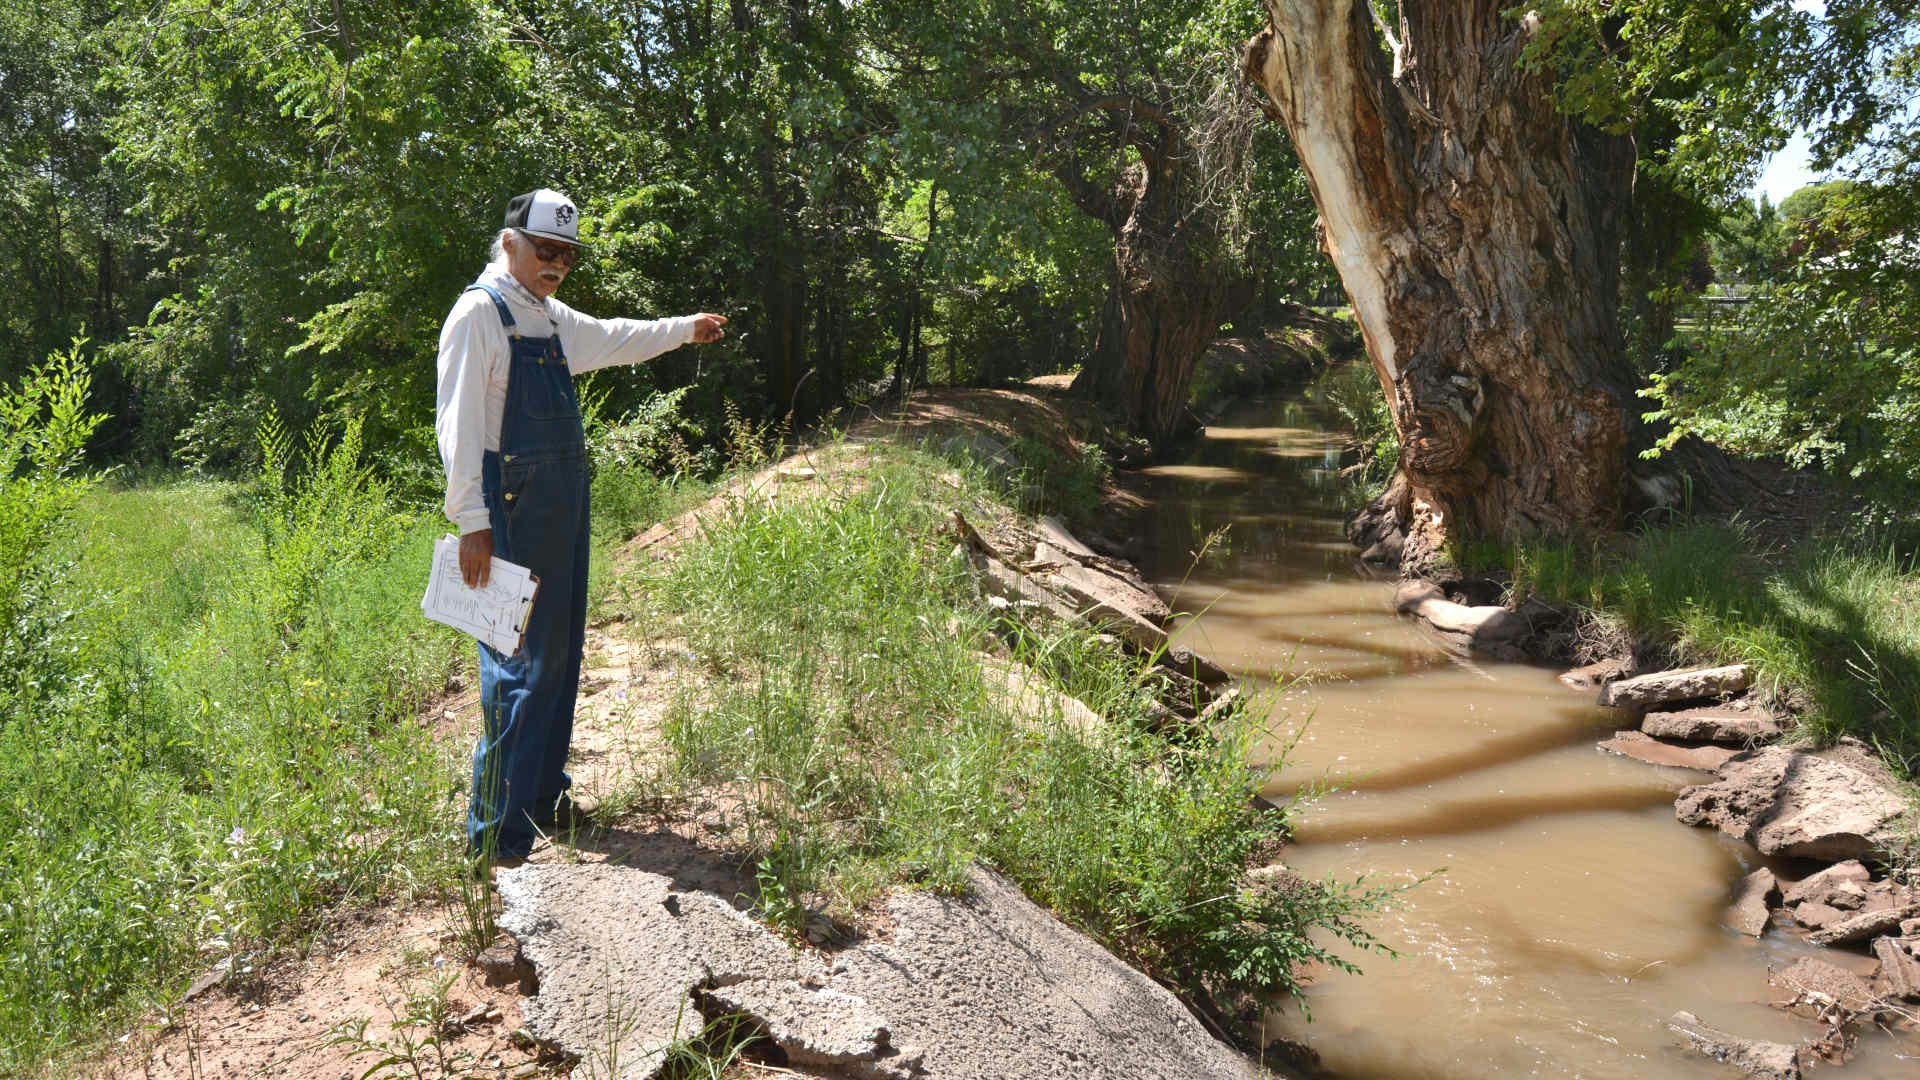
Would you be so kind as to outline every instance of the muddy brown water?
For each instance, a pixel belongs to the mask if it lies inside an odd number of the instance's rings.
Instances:
[[[1208,428],[1185,463],[1147,470],[1154,510],[1144,527],[1150,575],[1187,619],[1180,636],[1264,690],[1273,733],[1261,753],[1287,760],[1268,788],[1278,797],[1334,786],[1300,811],[1286,864],[1309,876],[1393,884],[1432,875],[1366,924],[1395,958],[1339,948],[1364,974],[1317,973],[1306,996],[1311,1022],[1295,1007],[1267,1017],[1265,1034],[1306,1042],[1322,1056],[1322,1075],[1338,1077],[1723,1077],[1739,1073],[1684,1048],[1663,1022],[1679,1009],[1741,1036],[1793,1043],[1819,1036],[1820,1027],[1767,1004],[1785,996],[1767,984],[1766,971],[1815,954],[1865,973],[1873,964],[1865,955],[1811,947],[1777,926],[1757,941],[1721,925],[1736,881],[1764,861],[1750,846],[1674,820],[1674,793],[1708,774],[1642,764],[1597,751],[1596,738],[1629,722],[1558,682],[1552,669],[1450,656],[1427,631],[1392,612],[1393,581],[1364,572],[1340,530],[1348,495],[1337,477],[1340,445],[1299,401],[1248,402]],[[1842,1078],[1920,1077],[1920,1040],[1867,1033]],[[1815,867],[1769,862],[1788,881]]]

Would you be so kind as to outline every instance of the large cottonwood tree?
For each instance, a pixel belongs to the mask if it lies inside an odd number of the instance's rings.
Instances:
[[[1522,63],[1536,20],[1509,15],[1500,0],[1406,0],[1389,26],[1366,0],[1265,0],[1270,26],[1247,44],[1247,72],[1266,90],[1295,144],[1325,225],[1325,245],[1338,268],[1402,439],[1401,473],[1376,509],[1395,520],[1405,536],[1403,567],[1422,569],[1449,537],[1610,526],[1619,519],[1626,483],[1632,392],[1615,309],[1620,234],[1635,163],[1629,141],[1583,126],[1556,111],[1550,77]]]

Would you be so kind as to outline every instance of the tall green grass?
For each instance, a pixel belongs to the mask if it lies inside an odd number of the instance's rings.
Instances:
[[[135,1011],[170,998],[197,972],[221,966],[242,982],[276,950],[296,945],[346,903],[443,889],[456,871],[459,772],[416,719],[424,700],[442,687],[465,643],[420,619],[417,588],[440,523],[399,509],[361,464],[353,431],[316,444],[255,484],[168,483],[132,489],[94,488],[50,526],[43,564],[61,569],[58,590],[28,596],[28,606],[63,614],[54,633],[33,643],[45,692],[8,698],[0,718],[0,957],[11,977],[0,982],[0,1074],[41,1076]]]
[[[1758,552],[1738,524],[1694,523],[1647,529],[1627,539],[1570,538],[1486,547],[1456,553],[1463,566],[1501,570],[1519,595],[1578,605],[1588,611],[1589,633],[1630,641],[1680,662],[1747,662],[1756,669],[1763,692],[1798,711],[1804,735],[1822,743],[1850,734],[1878,744],[1910,773],[1920,760],[1920,570],[1895,550],[1858,542],[1823,542],[1786,557]]]
[[[1035,898],[1149,972],[1198,994],[1284,994],[1304,961],[1338,962],[1307,931],[1368,945],[1355,916],[1378,897],[1316,888],[1285,894],[1251,887],[1248,866],[1271,855],[1286,833],[1285,815],[1255,810],[1261,775],[1247,765],[1246,743],[1258,734],[1250,716],[1236,717],[1213,738],[1172,741],[1148,730],[1142,668],[1084,633],[1000,627],[972,590],[968,567],[941,535],[942,516],[957,495],[936,477],[949,468],[940,460],[901,450],[843,499],[745,503],[676,560],[654,593],[718,677],[700,694],[677,703],[667,733],[680,768],[695,781],[728,783],[747,797],[747,839],[758,861],[762,912],[797,928],[819,909],[846,911],[883,887],[905,881],[943,890],[960,889],[976,860],[999,868]],[[1058,702],[1025,716],[980,657],[1014,640],[1013,655],[1109,719],[1094,731],[1080,730]],[[984,484],[961,497],[970,514],[985,518]]]

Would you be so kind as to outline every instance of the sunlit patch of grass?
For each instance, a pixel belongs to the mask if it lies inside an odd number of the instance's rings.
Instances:
[[[1374,896],[1311,890],[1285,897],[1250,887],[1246,872],[1286,835],[1285,815],[1254,809],[1263,773],[1247,766],[1247,743],[1260,733],[1250,715],[1230,717],[1213,737],[1174,742],[1149,730],[1142,668],[1085,632],[1030,627],[1010,636],[973,593],[969,570],[938,526],[955,499],[983,518],[991,487],[971,478],[956,492],[949,462],[902,451],[871,470],[864,488],[842,500],[746,501],[676,560],[655,593],[717,676],[700,697],[680,700],[666,731],[680,769],[704,782],[723,782],[747,797],[747,843],[758,862],[760,912],[796,930],[821,907],[846,912],[886,886],[907,882],[941,890],[962,888],[974,862],[994,865],[1032,896],[1150,972],[1193,990],[1284,994],[1308,959],[1337,964],[1308,929],[1365,945],[1371,941],[1353,919]],[[1092,733],[1075,727],[1056,706],[1019,716],[979,663],[1009,637],[1014,655],[1110,721]]]

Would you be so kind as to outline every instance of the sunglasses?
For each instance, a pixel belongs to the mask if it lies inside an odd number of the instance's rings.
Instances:
[[[577,263],[581,250],[571,245],[544,241],[522,231],[521,237],[529,242],[539,260],[543,262],[554,263],[569,267]]]

